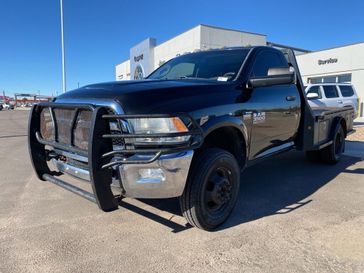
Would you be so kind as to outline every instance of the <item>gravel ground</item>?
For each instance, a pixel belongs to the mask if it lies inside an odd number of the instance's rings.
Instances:
[[[318,272],[364,272],[364,161],[348,153],[339,164],[332,166],[307,162],[301,153],[291,152],[247,169],[243,174],[239,201],[229,220],[216,232],[206,232],[186,226],[186,221],[180,216],[177,199],[159,200],[141,200],[125,199],[118,210],[108,213],[101,212],[96,205],[51,184],[37,180],[29,161],[26,138],[27,111],[2,111],[0,117],[0,272],[166,272]],[[362,144],[352,149],[364,152]]]
[[[364,142],[364,126],[359,126],[361,127],[355,127],[356,132],[352,134],[347,137],[347,140],[354,141],[359,141]]]

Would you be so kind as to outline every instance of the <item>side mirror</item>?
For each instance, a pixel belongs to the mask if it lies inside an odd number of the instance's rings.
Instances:
[[[296,74],[293,67],[278,67],[274,68],[270,68],[268,71],[267,76],[263,77],[258,77],[250,78],[247,83],[246,87],[249,89],[260,87],[261,87],[286,84],[295,84],[296,80]]]
[[[307,99],[311,100],[316,99],[320,98],[318,97],[320,96],[316,93],[309,93],[307,94],[306,95]]]

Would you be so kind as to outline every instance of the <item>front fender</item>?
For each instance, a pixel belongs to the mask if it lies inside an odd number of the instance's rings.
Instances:
[[[236,129],[241,133],[246,145],[246,153],[248,156],[250,141],[250,129],[251,127],[246,124],[241,116],[225,115],[221,116],[215,117],[210,117],[203,123],[202,123],[206,118],[202,117],[200,118],[199,123],[203,131],[203,135],[205,139],[211,132],[212,132],[218,129],[226,127],[232,127]]]

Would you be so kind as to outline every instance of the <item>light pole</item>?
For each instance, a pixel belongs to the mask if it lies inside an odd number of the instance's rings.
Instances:
[[[66,82],[65,65],[65,55],[64,38],[64,26],[63,9],[63,0],[60,0],[60,6],[61,24],[61,39],[62,57],[62,73],[63,93],[67,92],[66,91]]]

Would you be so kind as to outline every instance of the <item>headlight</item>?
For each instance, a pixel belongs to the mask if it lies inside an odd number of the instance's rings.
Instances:
[[[40,132],[43,139],[50,141],[54,141],[55,139],[55,133],[53,125],[53,123],[50,110],[48,109],[50,108],[44,108],[41,113],[40,118]]]
[[[91,123],[92,119],[92,112],[90,111],[80,111],[76,120],[75,127],[73,131],[73,135],[74,143],[75,146],[81,149],[86,150],[88,149],[89,137],[89,132],[92,125]]]
[[[170,118],[143,118],[129,119],[127,120],[131,128],[133,134],[152,134],[167,133],[188,132],[188,129],[180,118],[176,117],[172,117]],[[137,143],[161,144],[166,143],[173,143],[177,144],[185,142],[189,140],[191,136],[187,136],[167,137],[150,137],[136,138],[134,141]]]

